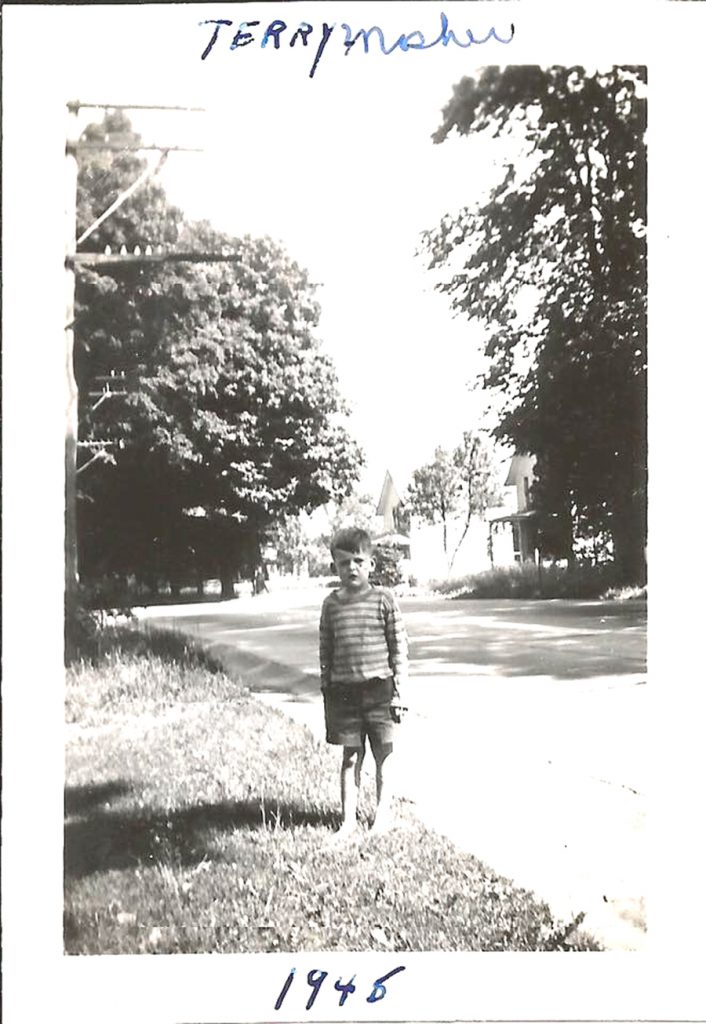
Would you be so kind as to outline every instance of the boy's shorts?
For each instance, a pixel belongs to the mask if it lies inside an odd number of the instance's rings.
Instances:
[[[350,747],[364,746],[366,736],[381,743],[392,743],[394,728],[390,707],[393,694],[393,678],[377,678],[354,684],[330,684],[324,691],[324,700],[327,742]]]

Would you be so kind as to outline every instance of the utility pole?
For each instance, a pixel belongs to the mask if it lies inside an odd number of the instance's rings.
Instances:
[[[77,155],[80,149],[131,150],[144,150],[161,149],[165,155],[169,151],[187,147],[123,144],[112,141],[101,143],[79,143],[79,110],[87,107],[104,109],[187,110],[192,113],[203,108],[151,106],[125,107],[120,105],[88,104],[75,101],[67,103],[67,139],[65,151],[65,241],[64,264],[65,288],[65,319],[64,330],[66,426],[65,449],[65,623],[72,623],[78,604],[77,475],[78,425],[78,393],[74,370],[75,276],[76,252],[78,162]],[[104,220],[113,207],[99,219]],[[70,633],[64,631],[67,642]],[[141,179],[130,192],[141,183]]]
[[[71,622],[78,605],[77,479],[78,421],[78,393],[74,370],[75,277],[77,265],[98,266],[105,264],[137,263],[151,265],[173,262],[232,262],[238,258],[234,253],[144,253],[140,252],[112,254],[77,253],[76,229],[77,223],[76,209],[78,174],[77,153],[82,150],[131,151],[161,150],[163,158],[153,173],[159,170],[168,151],[201,152],[200,148],[173,145],[145,144],[115,138],[95,143],[80,141],[78,114],[80,109],[119,110],[181,111],[189,113],[204,113],[204,108],[178,106],[99,104],[76,101],[67,104],[68,114],[67,138],[65,158],[65,252],[64,256],[66,300],[64,335],[66,420],[65,463],[65,604],[66,623]],[[119,197],[82,236],[82,241],[119,206],[149,175],[144,175]],[[102,442],[90,443],[100,452]]]
[[[75,276],[73,260],[76,249],[76,210],[78,167],[75,148],[78,140],[78,106],[69,104],[67,115],[68,120],[67,141],[65,156],[65,309],[64,331],[66,418],[65,459],[65,609],[66,623],[71,624],[77,605],[78,571],[77,538],[77,490],[76,483],[78,428],[78,394],[74,371],[73,350],[74,346],[75,288]]]

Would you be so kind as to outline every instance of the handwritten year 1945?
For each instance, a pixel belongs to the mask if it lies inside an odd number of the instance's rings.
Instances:
[[[374,981],[370,993],[367,997],[367,1003],[375,1003],[385,997],[387,990],[384,983],[397,974],[407,969],[403,966],[399,966]],[[311,970],[307,975],[307,982],[312,990],[306,1004],[306,1011],[311,1009],[329,972],[321,970]],[[341,1007],[345,1004],[347,998],[356,991],[355,976],[345,984],[340,977],[334,984],[334,989],[340,994],[339,1003]],[[296,969],[292,968],[273,1007],[279,1011],[294,980]]]

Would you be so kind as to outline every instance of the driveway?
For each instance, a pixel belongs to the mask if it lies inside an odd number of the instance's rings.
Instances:
[[[643,948],[645,874],[644,806],[646,689],[645,682],[646,618],[644,602],[547,601],[451,601],[440,598],[407,598],[400,600],[410,639],[409,713],[397,747],[398,793],[414,802],[420,817],[459,845],[546,900],[562,918],[586,914],[584,925],[612,949]],[[146,609],[141,617],[189,631],[215,652],[259,697],[304,724],[321,740],[324,734],[318,675],[318,611],[325,591],[311,589],[207,605]]]

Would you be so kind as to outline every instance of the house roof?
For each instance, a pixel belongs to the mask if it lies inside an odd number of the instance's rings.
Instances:
[[[522,476],[526,475],[527,470],[532,470],[535,460],[533,456],[525,453],[516,453],[512,456],[506,481],[504,486],[512,486],[520,483]]]
[[[396,533],[387,533],[375,538],[373,543],[384,547],[389,546],[409,547],[411,545],[410,538],[402,534]]]
[[[520,522],[537,518],[541,514],[536,510],[525,510],[514,513],[487,520],[490,524]]]
[[[401,503],[401,499],[392,480],[390,473],[386,471],[382,489],[376,511],[376,515],[385,515],[386,510],[395,508]]]

